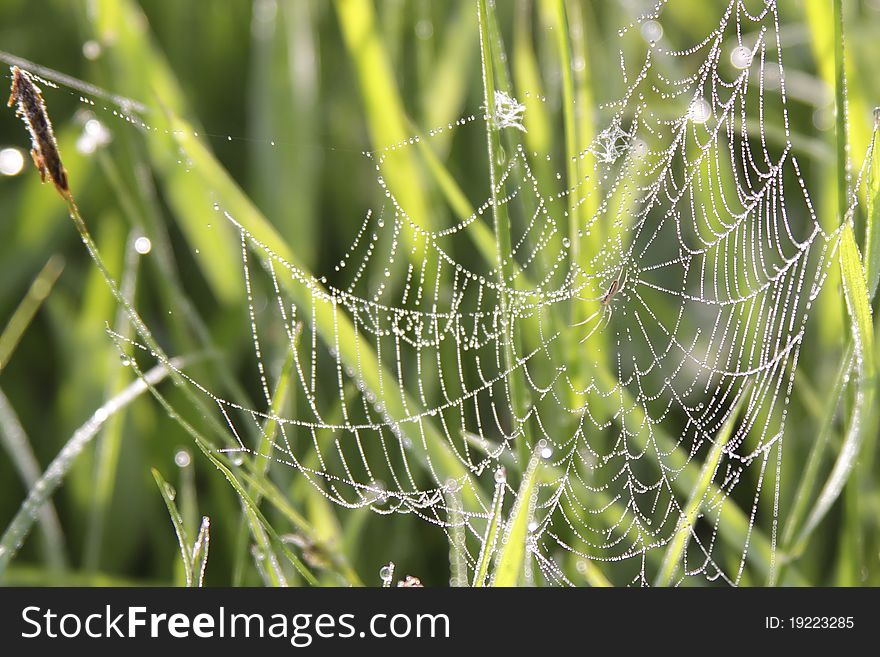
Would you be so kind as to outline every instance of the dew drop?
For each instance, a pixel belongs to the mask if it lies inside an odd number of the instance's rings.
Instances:
[[[93,61],[99,58],[102,52],[102,48],[99,42],[94,40],[89,40],[83,43],[82,50],[83,55],[87,60]]]
[[[24,155],[20,149],[12,147],[0,149],[0,174],[7,176],[14,176],[19,174],[23,170],[25,161]]]
[[[184,449],[179,449],[176,453],[174,457],[175,464],[181,468],[185,468],[191,464],[191,456],[188,450]]]
[[[392,561],[387,564],[382,566],[379,571],[379,576],[384,585],[389,586],[393,577],[395,565]]]
[[[698,97],[692,101],[688,109],[687,118],[693,122],[701,124],[706,122],[709,118],[711,114],[711,108],[708,102],[703,97]]]
[[[738,46],[731,51],[730,60],[733,66],[738,69],[746,69],[752,64],[752,51],[744,46]]]
[[[641,33],[644,39],[650,43],[654,43],[660,40],[663,35],[663,29],[661,24],[655,20],[648,20],[641,25]]]
[[[425,40],[430,39],[433,35],[433,23],[429,20],[424,19],[417,22],[415,28],[416,36],[420,39]]]
[[[138,254],[143,255],[149,254],[152,248],[152,244],[150,239],[145,236],[140,236],[134,241],[134,246],[135,250]]]

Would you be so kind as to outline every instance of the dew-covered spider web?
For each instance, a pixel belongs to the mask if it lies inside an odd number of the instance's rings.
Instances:
[[[289,465],[337,505],[416,515],[446,531],[472,575],[482,554],[493,501],[503,492],[502,537],[514,503],[528,507],[527,581],[555,584],[584,583],[584,573],[598,570],[616,584],[686,583],[691,577],[737,585],[750,565],[763,578],[773,569],[779,477],[786,415],[808,314],[827,272],[838,232],[824,232],[811,203],[789,136],[779,19],[776,1],[712,3],[718,26],[701,41],[676,46],[662,33],[667,1],[619,30],[621,94],[607,99],[598,115],[602,127],[587,150],[572,158],[530,152],[526,139],[531,126],[525,91],[499,90],[479,112],[367,155],[376,172],[377,199],[356,234],[338,237],[350,245],[334,269],[313,275],[254,236],[227,207],[215,206],[240,232],[242,269],[262,401],[252,409],[219,397],[206,383],[187,378],[221,413],[238,444],[237,450]],[[423,153],[441,135],[486,143],[486,130],[498,132],[503,148],[493,155],[494,189],[486,157],[482,198],[473,199],[473,214],[442,223],[416,214],[385,174],[390,166]],[[268,354],[281,344],[291,354],[290,379],[303,403],[297,416],[275,416]],[[500,214],[509,222],[510,249],[480,250]],[[522,476],[531,461],[538,463],[530,499],[519,500]],[[548,182],[536,167],[560,171]],[[271,438],[268,452],[259,451],[261,438]],[[278,432],[261,434],[271,418]],[[444,206],[435,215],[456,216]],[[547,102],[533,92],[528,102]]]

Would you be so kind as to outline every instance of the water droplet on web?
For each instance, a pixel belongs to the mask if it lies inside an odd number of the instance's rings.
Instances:
[[[655,20],[648,20],[641,25],[641,33],[644,39],[650,43],[654,43],[660,40],[663,35],[663,29],[661,24]]]
[[[567,237],[566,237],[562,239],[562,243],[563,247],[568,248],[571,246],[571,242],[569,238]]]
[[[496,483],[500,484],[506,482],[506,470],[503,466],[499,466],[494,473],[494,479]]]
[[[530,532],[535,532],[538,528],[539,524],[534,520],[530,520],[527,526],[527,531]]]
[[[731,62],[733,66],[739,69],[746,69],[752,64],[752,54],[751,50],[744,46],[738,46],[732,50],[730,57]]]
[[[395,566],[393,562],[389,562],[388,564],[382,566],[379,571],[379,576],[384,586],[390,586],[393,577]]]
[[[688,119],[695,123],[701,124],[706,122],[711,115],[711,107],[705,98],[699,97],[692,101],[689,107],[687,115]]]

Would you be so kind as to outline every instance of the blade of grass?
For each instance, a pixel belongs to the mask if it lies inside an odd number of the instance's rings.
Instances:
[[[151,468],[152,473],[168,511],[178,542],[183,567],[186,587],[191,587],[193,583],[193,574],[191,556],[191,550],[184,525],[183,519],[175,503],[176,492],[172,486],[166,482],[157,469]]]
[[[789,513],[780,543],[782,551],[790,558],[799,556],[793,551],[793,544],[814,493],[819,472],[829,440],[834,431],[834,425],[841,403],[846,382],[853,366],[853,350],[851,345],[844,356],[828,396],[828,401],[819,428],[813,441],[806,464],[799,481],[792,508]],[[767,584],[773,585],[774,581]]]
[[[846,220],[850,201],[849,190],[849,143],[848,136],[846,75],[843,31],[844,27],[844,21],[842,9],[842,0],[832,0],[833,37],[834,51],[834,81],[835,109],[836,158],[838,219],[841,223]]]
[[[875,127],[869,151],[868,173],[866,180],[866,215],[864,260],[865,264],[867,287],[870,298],[874,300],[880,280],[880,152],[877,148],[877,138],[880,133],[880,108],[874,108]]]
[[[447,124],[455,119],[461,112],[465,102],[471,78],[469,72],[475,55],[476,27],[469,4],[464,2],[455,4],[454,13],[449,19],[444,32],[444,38],[436,64],[430,72],[422,96],[423,114],[425,125],[430,128]],[[435,137],[432,142],[441,153],[446,153],[452,132],[444,131]]]
[[[856,462],[863,437],[864,415],[872,410],[874,396],[876,357],[874,350],[871,310],[864,273],[851,223],[847,224],[842,231],[839,248],[839,260],[842,278],[844,282],[844,295],[850,316],[858,375],[855,398],[844,443],[832,470],[798,537],[796,550],[802,546],[834,503],[843,489]]]
[[[42,304],[49,295],[64,268],[64,258],[56,254],[51,256],[32,283],[25,296],[15,310],[12,316],[0,336],[0,372],[9,361],[19,342]]]
[[[548,13],[551,17],[562,81],[562,98],[567,184],[570,189],[580,182],[577,156],[579,143],[575,118],[575,97],[572,73],[573,69],[569,39],[569,31],[564,0],[552,0]],[[580,210],[577,205],[578,195],[573,193],[569,197],[568,233],[571,243],[570,257],[574,262],[578,259],[580,240],[578,234],[580,227]]]
[[[406,115],[389,56],[377,29],[375,12],[371,0],[336,0],[335,5],[344,40],[356,70],[365,107],[373,148],[380,149],[408,140]],[[430,204],[423,192],[424,186],[418,174],[419,169],[411,151],[404,149],[397,152],[394,158],[387,159],[381,164],[382,174],[401,205],[413,222],[427,230],[437,230],[436,221],[430,210]]]
[[[710,451],[703,463],[702,468],[683,511],[679,527],[667,546],[660,569],[655,579],[655,586],[666,586],[670,584],[684,554],[703,504],[711,495],[711,489],[727,444],[734,432],[744,402],[751,387],[746,385],[742,389],[728,417],[716,435]]]
[[[449,523],[448,534],[450,573],[449,586],[454,587],[468,587],[468,573],[466,556],[466,539],[465,522],[460,494],[458,489],[446,491],[447,505],[449,509]]]
[[[510,394],[514,427],[526,421],[528,403],[524,386],[515,367],[516,361],[517,340],[510,322],[510,315],[506,290],[512,278],[511,230],[509,217],[505,206],[499,202],[497,154],[501,152],[500,129],[495,112],[496,92],[494,55],[492,49],[491,26],[494,22],[491,13],[494,9],[484,0],[477,0],[480,47],[485,109],[488,117],[486,130],[487,150],[491,190],[492,211],[500,291],[499,300],[501,311],[501,326],[504,336],[504,362],[508,372],[507,381]],[[522,437],[517,442],[516,450],[523,463],[528,463],[530,455],[526,426],[522,425]]]
[[[269,468],[273,445],[278,429],[278,420],[288,399],[288,395],[292,392],[290,387],[291,375],[294,364],[294,351],[301,330],[297,330],[292,344],[281,370],[273,395],[268,418],[265,422],[261,432],[262,436],[257,452],[255,479],[265,479]],[[243,576],[245,559],[247,551],[247,530],[246,523],[254,519],[246,514],[242,519],[239,529],[239,536],[237,542],[237,553],[235,557],[233,576],[234,585],[240,585]],[[248,491],[256,506],[260,504],[262,496],[255,486],[249,484]]]
[[[93,492],[87,526],[84,564],[87,569],[98,569],[104,534],[104,524],[113,496],[125,422],[125,412],[120,412],[110,419],[97,442]],[[135,236],[130,233],[125,254],[125,266],[120,291],[127,299],[133,299],[138,275],[138,255],[134,247]],[[111,397],[123,390],[127,384],[129,375],[125,368],[110,367],[110,382],[107,389],[107,398]],[[130,335],[131,326],[122,307],[118,307],[115,322],[115,330],[126,337]],[[119,355],[114,351],[112,356],[115,360],[114,364],[119,363]]]
[[[524,473],[501,540],[501,545],[492,578],[492,587],[513,587],[519,585],[522,579],[527,553],[528,525],[534,513],[535,477],[541,458],[537,451],[532,456]],[[539,444],[538,450],[544,447]]]
[[[282,234],[290,240],[301,260],[312,268],[320,251],[312,246],[320,242],[317,211],[321,156],[312,139],[318,129],[319,108],[318,99],[320,75],[313,7],[308,2],[278,3],[273,0],[254,2],[251,34],[253,42],[248,94],[250,147],[249,187],[255,202],[267,216],[272,217]],[[284,172],[286,184],[278,185],[278,172]]]
[[[194,580],[194,586],[200,587],[204,587],[204,579],[210,547],[210,520],[208,516],[203,516],[198,534],[193,546],[192,557]]]
[[[493,499],[487,520],[487,524],[474,574],[473,587],[485,587],[490,565],[495,550],[502,516],[503,505],[507,483],[505,479],[496,483]]]
[[[4,392],[0,389],[0,438],[9,455],[12,462],[27,489],[33,489],[40,477],[40,467],[27,435],[14,409]],[[52,571],[57,573],[65,570],[67,566],[67,559],[65,555],[65,540],[59,519],[53,503],[49,500],[39,511],[38,519],[43,536],[42,546],[46,561]]]
[[[27,497],[0,539],[0,577],[26,538],[41,509],[62,482],[69,469],[83,450],[95,436],[109,418],[127,406],[150,387],[156,385],[168,376],[169,372],[165,365],[157,365],[144,374],[143,378],[133,382],[122,392],[108,401],[95,411],[87,422],[77,429],[29,492]],[[179,368],[183,366],[185,362],[175,358],[173,365]]]

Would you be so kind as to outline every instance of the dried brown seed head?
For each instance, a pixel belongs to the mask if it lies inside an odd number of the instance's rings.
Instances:
[[[40,89],[35,83],[31,75],[17,66],[13,66],[11,70],[12,76],[11,94],[7,106],[17,105],[16,113],[24,122],[31,137],[32,143],[31,155],[43,182],[50,179],[64,199],[69,199],[70,195],[67,173],[63,165],[53,130]]]

